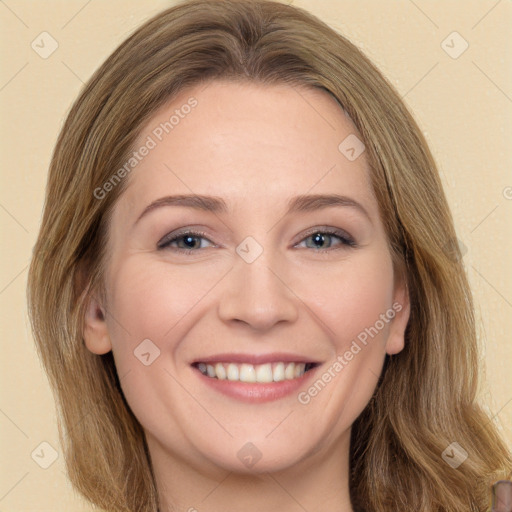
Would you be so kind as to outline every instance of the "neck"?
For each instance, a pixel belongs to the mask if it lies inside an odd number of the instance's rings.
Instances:
[[[204,466],[195,467],[165,450],[160,446],[157,450],[157,443],[155,439],[147,435],[160,503],[159,512],[224,512],[236,505],[236,509],[246,512],[259,512],[263,510],[279,510],[283,512],[301,511],[316,512],[353,512],[349,495],[348,466],[350,430],[336,445],[307,456],[297,463],[285,470],[242,474],[216,467],[205,471]]]

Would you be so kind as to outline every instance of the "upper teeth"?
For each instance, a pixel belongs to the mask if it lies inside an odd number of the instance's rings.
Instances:
[[[219,363],[213,364],[199,363],[197,366],[201,372],[209,377],[234,381],[267,383],[293,379],[300,377],[305,373],[306,363],[291,363],[278,362],[276,363],[267,363],[258,365],[230,363]]]

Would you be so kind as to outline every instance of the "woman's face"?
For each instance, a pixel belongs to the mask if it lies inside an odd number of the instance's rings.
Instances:
[[[371,189],[368,168],[361,135],[333,98],[324,91],[280,85],[267,86],[218,81],[186,90],[150,119],[135,145],[138,157],[126,166],[128,185],[113,209],[109,233],[105,304],[92,301],[86,317],[85,340],[88,348],[99,355],[112,349],[125,398],[145,431],[153,457],[180,460],[203,470],[221,467],[231,471],[274,471],[313,461],[340,450],[347,451],[350,428],[373,394],[386,354],[395,354],[403,348],[403,337],[409,313],[408,298],[394,271],[377,203]]]

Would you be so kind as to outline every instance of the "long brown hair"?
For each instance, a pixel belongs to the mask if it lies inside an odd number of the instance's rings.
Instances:
[[[28,289],[29,310],[36,344],[55,394],[59,415],[59,431],[71,483],[90,501],[106,510],[155,512],[158,503],[144,432],[125,401],[111,353],[100,356],[87,351],[82,336],[85,305],[91,292],[103,290],[104,249],[110,213],[128,178],[98,199],[96,193],[127,160],[140,129],[157,109],[183,89],[215,78],[319,88],[330,93],[349,114],[364,139],[371,178],[395,263],[405,269],[412,308],[403,352],[387,359],[373,398],[352,427],[350,492],[356,511],[482,511],[488,509],[490,484],[510,471],[512,459],[494,426],[476,403],[478,354],[472,300],[450,213],[435,164],[424,137],[398,94],[373,64],[352,43],[306,11],[272,1],[191,0],[168,9],[149,20],[115,50],[84,87],[63,125],[51,162],[42,223],[30,267]],[[455,441],[468,453],[468,458],[456,469],[445,462],[441,453]]]

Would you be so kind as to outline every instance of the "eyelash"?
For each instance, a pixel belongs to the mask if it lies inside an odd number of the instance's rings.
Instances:
[[[324,253],[342,248],[353,248],[358,246],[355,241],[343,231],[331,228],[321,228],[319,229],[311,230],[301,239],[299,243],[316,234],[322,234],[331,236],[335,236],[341,240],[340,247],[336,248],[318,249],[312,249],[318,253]],[[167,235],[157,243],[157,249],[160,250],[171,249],[170,244],[186,236],[190,236],[194,237],[203,238],[211,242],[206,236],[204,232],[189,230],[191,231],[184,231],[173,236],[169,239]],[[200,249],[171,248],[177,252],[188,254],[199,251]]]

